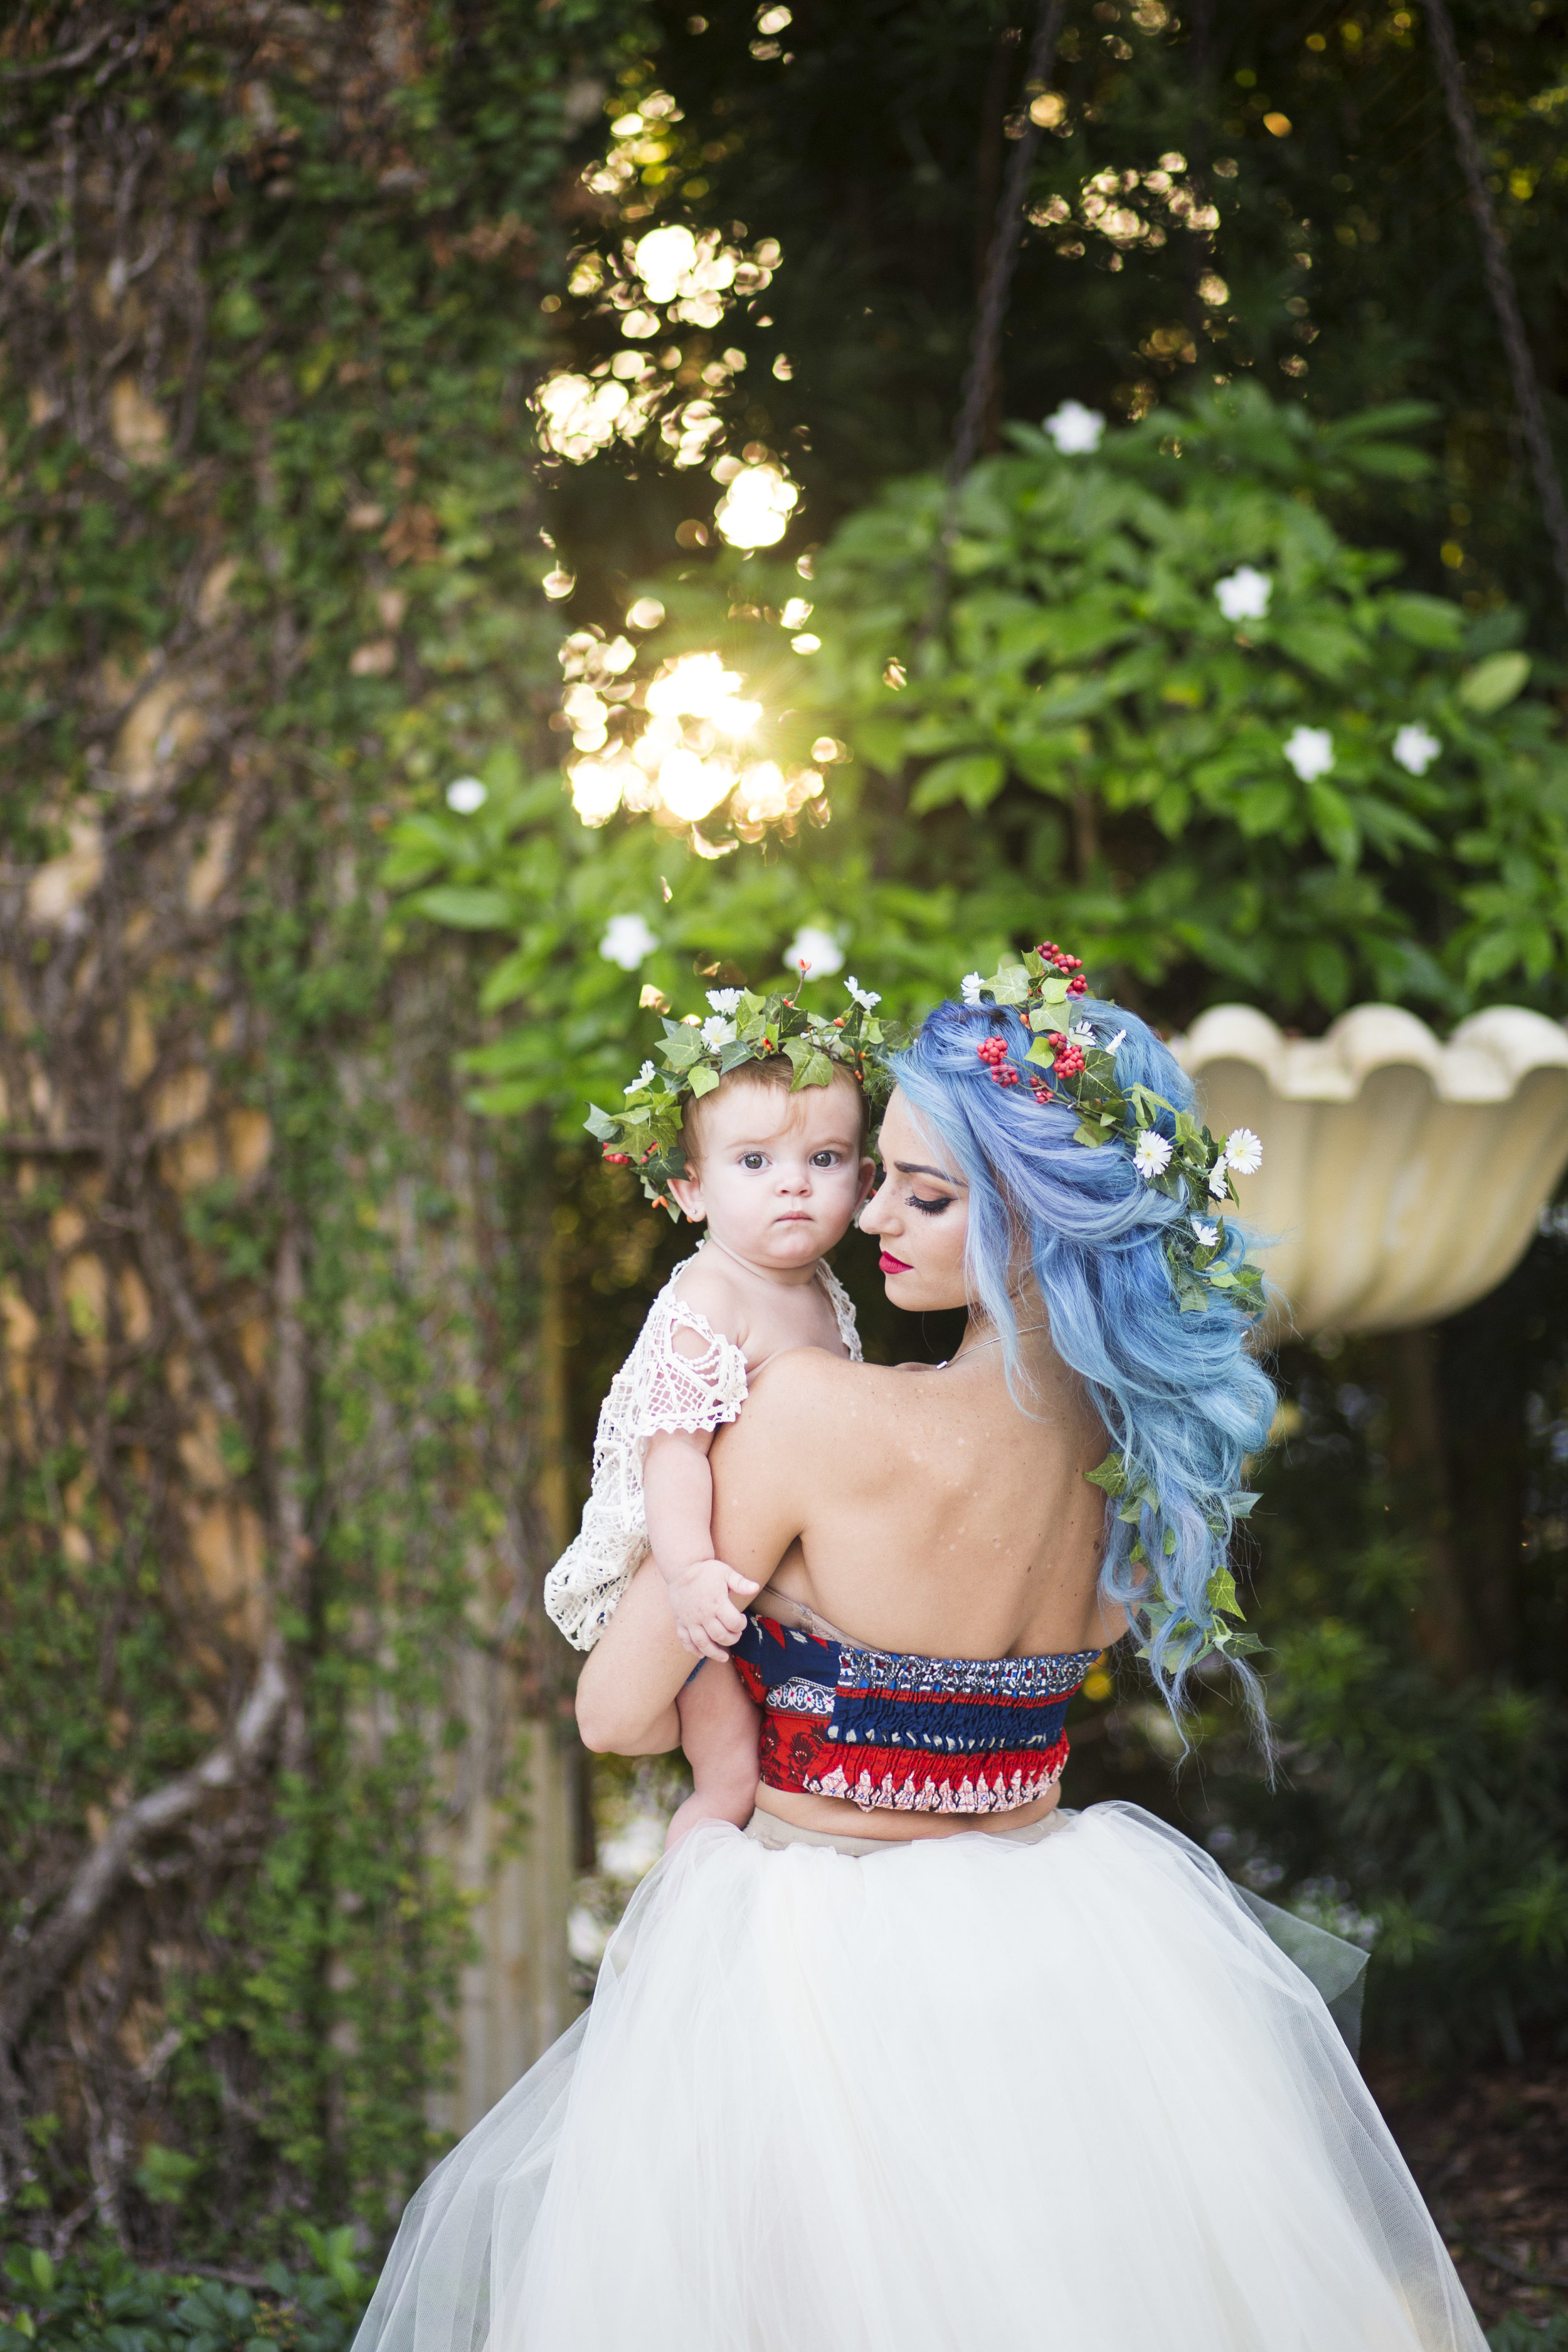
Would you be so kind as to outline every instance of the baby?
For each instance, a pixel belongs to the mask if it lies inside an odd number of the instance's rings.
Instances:
[[[696,1033],[710,1052],[692,1060],[679,1024],[666,1023],[679,1067],[657,1082],[647,1064],[627,1114],[590,1119],[595,1133],[650,1142],[639,1158],[647,1189],[659,1183],[691,1222],[708,1223],[707,1238],[662,1290],[605,1402],[596,1435],[593,1487],[578,1537],[546,1579],[546,1609],[576,1647],[591,1648],[648,1551],[666,1584],[679,1641],[700,1662],[679,1698],[681,1736],[695,1787],[670,1823],[670,1845],[700,1820],[748,1821],[757,1781],[757,1715],[727,1656],[745,1622],[738,1603],[759,1589],[712,1555],[710,1449],[716,1428],[740,1414],[752,1376],[777,1353],[809,1345],[859,1359],[852,1305],[825,1262],[870,1190],[875,1167],[866,1153],[865,1044],[878,1045],[883,1033],[868,1016],[878,1000],[850,984],[855,1005],[844,1023],[808,1022],[789,1001],[714,992],[718,1017]],[[714,1072],[752,1032],[761,1030],[758,1055]],[[780,1006],[785,1042],[770,1044],[767,1013]],[[737,1039],[731,1011],[747,1024]]]

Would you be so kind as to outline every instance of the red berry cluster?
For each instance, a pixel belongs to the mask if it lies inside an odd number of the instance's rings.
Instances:
[[[607,1164],[621,1165],[631,1165],[631,1155],[625,1152],[605,1149],[603,1154],[603,1159]]]
[[[1073,975],[1068,980],[1068,992],[1069,996],[1082,996],[1088,992],[1088,982],[1083,974],[1082,961],[1051,941],[1039,942],[1037,951],[1058,973]]]
[[[1005,1088],[1018,1084],[1018,1074],[1008,1065],[1008,1049],[1005,1038],[998,1034],[991,1034],[976,1046],[977,1056],[987,1067],[987,1073],[994,1083]]]
[[[1065,1078],[1081,1074],[1085,1066],[1084,1054],[1080,1047],[1069,1042],[1061,1033],[1048,1033],[1047,1041],[1053,1049],[1055,1073]]]

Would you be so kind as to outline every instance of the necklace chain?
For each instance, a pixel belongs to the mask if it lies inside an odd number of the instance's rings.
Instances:
[[[949,1369],[960,1361],[964,1354],[971,1354],[984,1347],[1000,1342],[1005,1335],[996,1332],[988,1338],[961,1346],[958,1356],[949,1360]],[[1018,1327],[1016,1336],[1020,1337],[1047,1328],[1048,1325],[1044,1322],[1035,1325]]]

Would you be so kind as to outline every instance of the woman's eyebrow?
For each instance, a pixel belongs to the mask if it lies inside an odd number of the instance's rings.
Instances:
[[[921,1163],[894,1162],[894,1166],[898,1173],[910,1175],[926,1175],[957,1189],[963,1189],[963,1180],[957,1178],[937,1168]]]

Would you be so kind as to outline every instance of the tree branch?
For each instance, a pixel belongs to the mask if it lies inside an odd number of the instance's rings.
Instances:
[[[10,2042],[19,2035],[39,1999],[67,1973],[91,1940],[108,1907],[119,1893],[142,1844],[184,1822],[212,1794],[236,1786],[258,1763],[282,1715],[288,1692],[280,1636],[275,1631],[268,1637],[252,1686],[230,1734],[196,1766],[152,1790],[115,1815],[104,1838],[80,1864],[65,1895],[38,1931],[23,1942],[11,1980],[0,2002],[0,2033]]]

